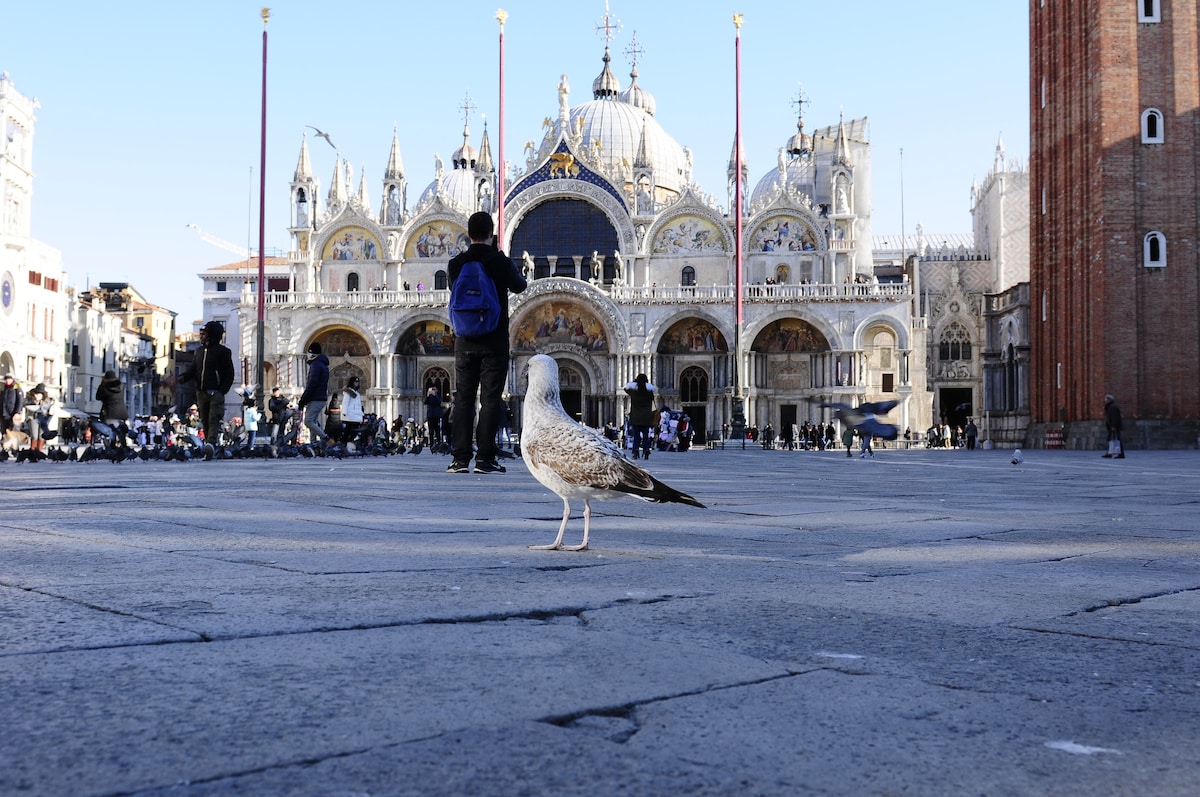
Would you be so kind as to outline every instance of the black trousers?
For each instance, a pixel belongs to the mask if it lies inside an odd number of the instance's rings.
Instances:
[[[473,440],[477,459],[494,459],[497,455],[496,437],[503,409],[502,393],[509,365],[509,350],[489,350],[481,349],[455,350],[455,378],[457,394],[455,398],[451,417],[452,453],[454,460],[466,462],[472,458]],[[476,424],[476,403],[480,406]]]

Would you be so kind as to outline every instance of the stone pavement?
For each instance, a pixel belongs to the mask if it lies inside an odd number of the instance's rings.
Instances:
[[[1020,468],[1002,451],[879,451],[874,461],[837,453],[696,450],[652,457],[651,472],[710,505],[707,509],[624,500],[596,504],[589,553],[529,551],[526,546],[554,539],[562,504],[514,461],[505,475],[446,475],[446,457],[430,455],[348,460],[0,464],[0,795],[222,795],[1192,795],[1200,780],[1200,452],[1138,452],[1116,462],[1093,452],[1028,451]],[[567,541],[582,535],[581,508],[575,508]]]

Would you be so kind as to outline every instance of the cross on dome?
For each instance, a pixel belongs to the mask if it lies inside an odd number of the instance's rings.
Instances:
[[[631,65],[635,70],[639,60],[644,54],[644,49],[636,39],[636,30],[632,33],[630,44],[623,52],[630,58]]]
[[[605,6],[605,13],[595,27],[595,31],[606,40],[606,48],[621,30],[621,22],[611,14],[607,0]]]
[[[469,117],[472,111],[476,110],[476,106],[471,102],[469,91],[467,91],[464,98],[463,105],[459,107],[464,113],[464,128],[469,124]]]

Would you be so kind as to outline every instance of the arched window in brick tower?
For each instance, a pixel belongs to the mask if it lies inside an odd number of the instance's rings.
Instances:
[[[1143,23],[1155,23],[1161,21],[1161,0],[1137,0],[1138,8],[1138,22]]]
[[[1155,108],[1150,108],[1143,111],[1141,118],[1141,123],[1142,143],[1164,143],[1163,116],[1162,112]]]
[[[1162,232],[1151,231],[1144,237],[1143,252],[1143,266],[1149,268],[1164,268],[1166,264],[1166,239]]]

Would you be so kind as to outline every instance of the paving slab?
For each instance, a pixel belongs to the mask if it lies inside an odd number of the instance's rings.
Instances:
[[[0,463],[0,795],[594,795],[1193,794],[1200,768],[1200,452],[1138,452],[1119,462],[1088,452],[1029,451],[1019,467],[1002,451],[879,450],[873,460],[843,454],[730,449],[657,454],[646,464],[657,477],[709,504],[707,509],[624,500],[594,504],[590,552],[530,551],[557,532],[562,501],[535,482],[518,459],[504,475],[446,474],[442,456],[194,462]],[[571,542],[583,534],[578,506],[566,531]]]

